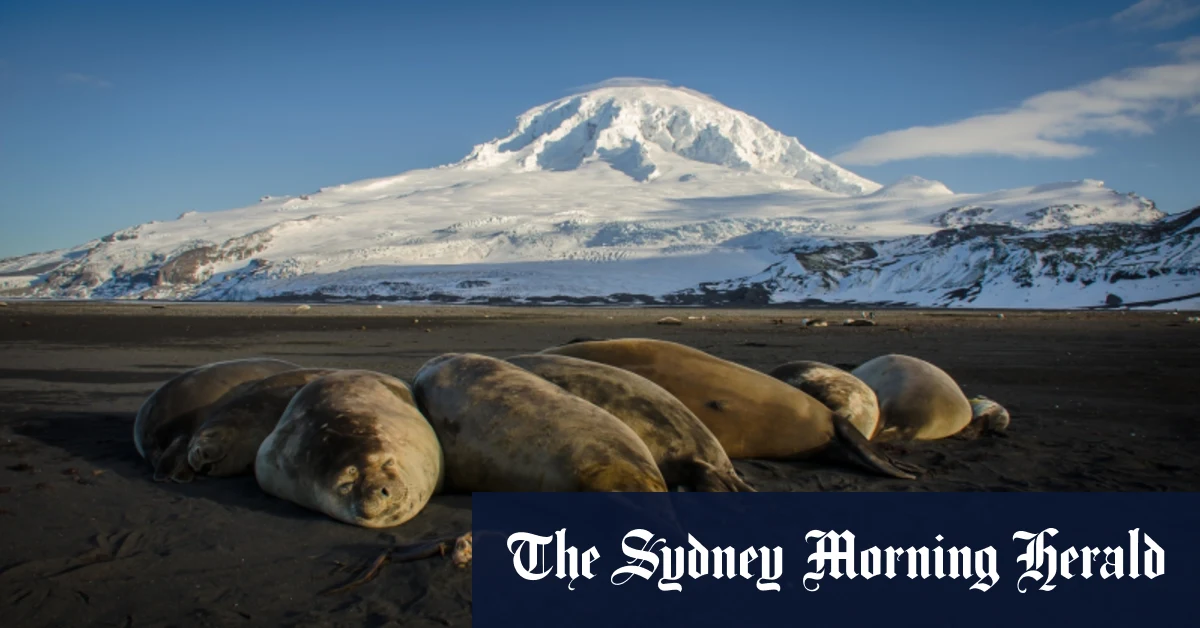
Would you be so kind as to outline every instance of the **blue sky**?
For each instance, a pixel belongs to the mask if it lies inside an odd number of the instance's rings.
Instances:
[[[251,204],[264,194],[300,194],[325,186],[457,161],[476,144],[507,133],[519,112],[570,93],[571,88],[615,77],[649,77],[693,88],[752,115],[866,177],[885,183],[910,174],[941,180],[958,192],[975,192],[1062,180],[1097,178],[1119,191],[1144,194],[1172,213],[1200,204],[1200,80],[1192,81],[1199,60],[1200,0],[979,1],[661,2],[410,2],[0,2],[0,257],[73,245],[140,222],[172,219],[185,210],[221,210]]]

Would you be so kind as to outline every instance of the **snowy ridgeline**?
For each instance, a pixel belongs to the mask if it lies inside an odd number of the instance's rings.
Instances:
[[[1152,302],[1171,308],[1200,303],[1200,269],[1195,240],[1200,224],[1196,212],[1166,216],[1144,197],[1114,192],[1093,179],[980,194],[955,194],[941,183],[912,176],[885,187],[844,170],[752,117],[685,89],[642,86],[593,90],[535,108],[519,117],[513,133],[477,147],[458,164],[327,188],[294,197],[265,197],[256,205],[220,212],[188,212],[171,221],[140,224],[77,247],[0,261],[0,294],[10,297],[241,300],[280,298],[379,299],[404,301],[751,304],[821,301],[971,307],[1085,307]]]

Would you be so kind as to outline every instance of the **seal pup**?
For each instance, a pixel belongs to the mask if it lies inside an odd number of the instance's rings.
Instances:
[[[843,414],[835,413],[808,394],[766,374],[679,343],[645,338],[627,338],[601,341],[578,342],[542,350],[541,354],[565,355],[610,365],[633,372],[655,383],[677,398],[712,431],[730,458],[793,459],[816,455],[844,458],[882,475],[913,480],[914,475],[873,448],[865,436]]]
[[[1011,421],[1009,413],[1002,405],[987,397],[980,395],[969,400],[972,408],[972,420],[969,428],[974,432],[992,435],[1005,433]]]
[[[888,354],[869,360],[853,370],[852,374],[875,390],[880,409],[879,425],[872,440],[878,441],[941,439],[958,433],[971,422],[973,414],[971,404],[957,383],[944,371],[931,363],[908,355]]]
[[[438,434],[446,455],[446,481],[448,490],[532,492],[563,491],[666,492],[667,485],[649,449],[631,428],[603,409],[519,367],[499,359],[472,353],[447,353],[432,359],[421,366],[412,383],[417,403]]]
[[[263,441],[257,453],[254,469],[258,484],[266,493],[326,514],[339,521],[368,528],[382,528],[400,525],[418,514],[442,485],[444,474],[442,451],[435,431],[415,407],[409,386],[397,378],[368,370],[340,370],[316,378],[296,393],[271,433]]]
[[[781,365],[770,371],[769,375],[799,389],[818,400],[833,411],[842,414],[869,440],[874,434],[878,425],[880,412],[876,394],[868,385],[847,371],[830,364],[814,361],[793,361]]]
[[[188,370],[165,382],[146,399],[136,414],[133,431],[134,444],[139,454],[150,463],[154,470],[154,481],[190,482],[195,473],[187,461],[189,441],[196,429],[204,420],[207,411],[223,397],[244,383],[257,381],[280,372],[302,368],[296,364],[282,360],[267,358],[250,358],[211,363]]]
[[[543,354],[526,354],[504,360],[524,369],[607,411],[630,427],[648,447],[669,488],[685,487],[690,490],[708,492],[754,492],[737,474],[732,463],[712,432],[681,402],[665,390],[647,379],[624,369],[568,356]]]
[[[257,452],[262,442],[273,429],[294,395],[308,383],[326,374],[333,373],[334,369],[295,369],[273,375],[261,380],[244,384],[228,394],[206,414],[205,419],[192,437],[188,447],[188,462],[196,473],[216,477],[222,477],[252,473]]]

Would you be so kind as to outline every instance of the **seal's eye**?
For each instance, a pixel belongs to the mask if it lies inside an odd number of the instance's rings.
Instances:
[[[345,496],[351,494],[353,487],[353,482],[346,482],[337,487],[338,493]]]
[[[392,468],[395,466],[395,462],[394,458],[389,458],[382,466],[382,468],[387,469]]]

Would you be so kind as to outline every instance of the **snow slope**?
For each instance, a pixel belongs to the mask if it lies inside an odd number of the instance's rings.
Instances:
[[[767,290],[773,302],[810,299],[902,302],[939,305],[1090,306],[1106,302],[1098,288],[1068,293],[1015,279],[1024,266],[989,266],[984,279],[959,268],[981,253],[945,246],[945,234],[995,227],[1014,241],[1053,241],[1054,234],[1121,228],[1108,237],[1104,255],[1087,262],[1099,278],[1135,258],[1153,267],[1155,246],[1168,247],[1173,280],[1165,283],[1160,275],[1121,279],[1142,287],[1125,292],[1162,299],[1200,291],[1190,236],[1176,228],[1170,245],[1153,240],[1168,237],[1165,216],[1147,199],[1110,190],[1098,181],[1086,180],[978,194],[956,194],[940,183],[913,176],[883,187],[834,165],[756,119],[690,90],[655,85],[597,88],[522,113],[512,133],[477,147],[457,164],[325,188],[311,194],[263,199],[255,205],[218,212],[189,212],[173,220],[138,225],[70,249],[0,260],[0,293],[8,297],[248,300],[266,298],[375,298],[408,300],[642,302],[722,302]],[[796,261],[807,252],[868,245],[881,258],[900,260],[883,270],[855,261],[831,284]],[[945,294],[980,283],[971,300]]]
[[[716,288],[728,290],[749,285],[761,286],[774,303],[815,299],[939,306],[960,305],[989,308],[1063,308],[1106,305],[1200,307],[1200,208],[1148,224],[1109,224],[1048,231],[1032,231],[1002,225],[977,225],[925,235],[870,242],[813,241],[792,249],[780,261],[754,276],[738,279]]]

